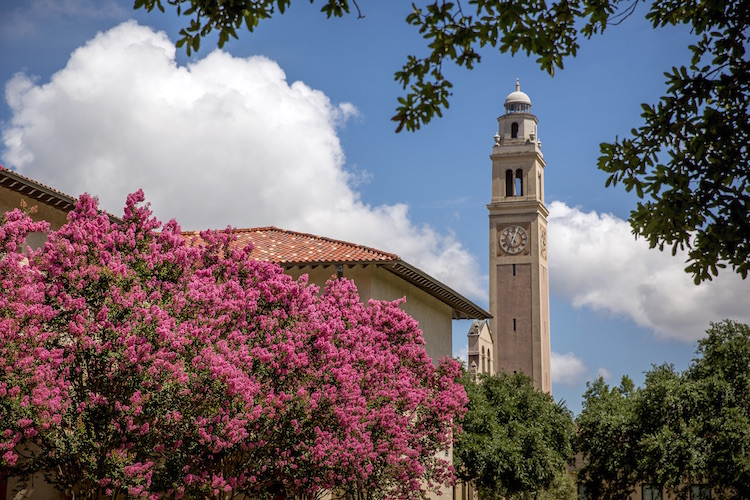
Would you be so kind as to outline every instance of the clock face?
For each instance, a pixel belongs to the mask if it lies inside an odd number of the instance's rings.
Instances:
[[[528,235],[524,228],[517,226],[508,226],[501,231],[499,238],[500,247],[508,254],[519,254],[527,245],[528,239]]]

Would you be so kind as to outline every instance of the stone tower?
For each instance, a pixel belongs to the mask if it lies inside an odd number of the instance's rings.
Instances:
[[[495,366],[498,371],[523,372],[532,378],[535,387],[546,392],[551,392],[550,365],[549,287],[547,252],[547,210],[544,204],[544,161],[537,133],[537,117],[530,113],[531,102],[516,80],[516,90],[508,95],[504,103],[505,113],[498,118],[498,131],[492,151],[492,198],[488,206],[490,227],[489,254],[491,329],[494,335]]]

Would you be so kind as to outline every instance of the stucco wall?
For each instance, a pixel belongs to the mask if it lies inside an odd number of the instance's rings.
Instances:
[[[45,220],[50,222],[52,229],[58,229],[66,222],[67,212],[62,211],[40,202],[21,195],[16,192],[0,186],[0,214],[21,207],[21,200],[24,199],[28,207],[37,206],[37,212],[31,215],[34,220]]]
[[[374,273],[370,292],[372,298],[384,300],[393,300],[406,296],[406,302],[402,307],[408,314],[418,321],[426,342],[426,351],[436,365],[439,359],[452,354],[452,309],[440,300],[414,286],[388,271],[381,268],[376,268]]]
[[[21,208],[21,200],[25,200],[27,208],[36,207],[36,212],[30,215],[34,221],[44,220],[50,223],[51,229],[58,229],[67,221],[67,213],[35,200],[32,200],[25,196],[4,187],[0,187],[0,214],[4,214],[17,208]],[[40,247],[46,240],[46,233],[31,233],[27,238],[26,245],[36,248]]]
[[[390,272],[374,265],[363,266],[358,265],[351,268],[344,266],[343,271],[344,277],[353,280],[357,287],[362,301],[364,302],[372,298],[379,300],[395,300],[406,296],[406,303],[402,306],[405,312],[417,320],[425,338],[427,353],[436,365],[440,358],[452,355],[452,312],[449,306]],[[286,273],[297,279],[301,274],[308,274],[309,282],[320,286],[321,290],[328,279],[336,276],[336,268],[332,266],[293,268]]]

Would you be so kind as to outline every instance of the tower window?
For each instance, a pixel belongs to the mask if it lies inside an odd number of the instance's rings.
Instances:
[[[516,276],[516,264],[512,264],[512,268],[513,276]]]
[[[515,318],[513,318],[513,330],[514,332],[517,331],[517,323]]]
[[[515,183],[515,195],[517,196],[521,196],[524,194],[523,191],[523,172],[521,169],[517,169],[519,170],[516,170]]]
[[[512,170],[508,169],[506,172],[506,197],[514,196],[513,195],[514,185],[513,174]]]
[[[519,128],[518,123],[514,122],[513,122],[511,126],[511,138],[513,139],[517,139],[518,137],[518,132]]]

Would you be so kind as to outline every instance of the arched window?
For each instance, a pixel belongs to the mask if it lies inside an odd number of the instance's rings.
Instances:
[[[523,172],[520,168],[516,171],[515,182],[515,195],[517,196],[521,196],[524,194],[523,191]]]
[[[485,373],[485,349],[483,345],[482,350],[482,362],[481,373]]]
[[[514,188],[513,174],[512,170],[508,169],[506,172],[506,177],[505,181],[506,189],[506,197],[508,197],[513,196],[514,192],[513,190]]]
[[[514,122],[513,121],[511,128],[511,138],[513,139],[517,139],[518,137],[518,130],[519,128],[518,123]]]

